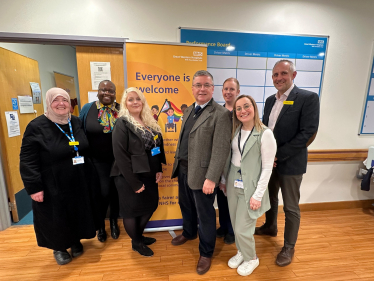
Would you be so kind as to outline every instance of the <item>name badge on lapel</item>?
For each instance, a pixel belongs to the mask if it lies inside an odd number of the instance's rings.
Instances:
[[[294,101],[283,101],[283,104],[286,105],[293,105],[294,103]]]

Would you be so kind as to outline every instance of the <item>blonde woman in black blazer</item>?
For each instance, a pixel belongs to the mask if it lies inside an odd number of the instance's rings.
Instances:
[[[116,123],[113,133],[113,149],[115,160],[111,173],[114,179],[119,196],[120,208],[120,213],[123,218],[124,226],[128,234],[132,240],[132,249],[140,254],[144,256],[153,256],[153,251],[147,246],[156,242],[156,239],[142,236],[144,229],[158,205],[158,184],[162,177],[162,164],[166,164],[161,128],[153,117],[150,109],[142,92],[136,88],[130,88],[125,91],[121,101],[121,105],[120,116]]]

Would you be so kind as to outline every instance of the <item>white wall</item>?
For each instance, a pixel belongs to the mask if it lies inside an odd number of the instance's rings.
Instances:
[[[326,35],[330,36],[321,102],[321,119],[318,137],[309,149],[344,149],[367,148],[374,143],[374,137],[357,136],[365,96],[374,36],[374,0],[307,0],[293,1],[271,0],[235,0],[230,2],[218,0],[191,0],[187,1],[177,0],[109,0],[105,1],[95,0],[33,1],[20,0],[16,1],[1,1],[0,10],[5,12],[0,19],[0,31],[9,32],[42,33],[71,35],[125,37],[136,40],[179,42],[178,26],[186,27],[257,32]],[[302,203],[352,200],[374,198],[373,193],[365,193],[358,190],[358,180],[354,179],[359,163],[342,163],[310,164],[302,185]]]
[[[43,104],[46,109],[45,98],[46,92],[51,88],[56,86],[54,75],[54,71],[74,77],[75,85],[77,96],[79,96],[78,79],[76,57],[75,50],[76,49],[70,46],[52,45],[26,44],[5,43],[0,43],[0,47],[7,49],[14,52],[38,61],[41,84],[41,88],[43,97]],[[34,80],[29,82],[35,82]]]

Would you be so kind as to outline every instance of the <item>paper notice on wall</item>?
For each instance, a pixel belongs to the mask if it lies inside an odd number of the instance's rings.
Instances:
[[[91,78],[92,86],[92,90],[97,90],[100,82],[104,80],[111,80],[111,71],[110,62],[90,62]]]
[[[33,103],[36,104],[40,104],[41,102],[41,90],[38,83],[34,82],[30,82],[30,84],[33,96]]]
[[[98,92],[96,91],[89,91],[88,94],[88,100],[89,104],[91,102],[97,101],[98,100],[97,96]]]
[[[34,113],[33,100],[31,96],[18,96],[19,107],[20,111],[21,114],[26,113]]]
[[[20,135],[20,131],[19,120],[17,111],[6,111],[5,113],[7,125],[8,132],[8,136],[11,137],[18,136]]]

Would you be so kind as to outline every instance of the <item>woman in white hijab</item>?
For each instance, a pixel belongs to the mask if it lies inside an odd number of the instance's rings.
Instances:
[[[58,88],[52,88],[46,92],[47,109],[44,115],[37,117],[28,124],[23,137],[20,158],[20,172],[27,193],[31,196],[34,220],[34,227],[38,246],[52,249],[56,260],[59,265],[67,264],[75,257],[83,254],[83,246],[79,240],[95,237],[96,231],[96,212],[94,203],[96,188],[92,164],[87,155],[89,145],[81,126],[80,118],[70,115],[70,97],[65,90]],[[66,251],[71,247],[71,255]]]

